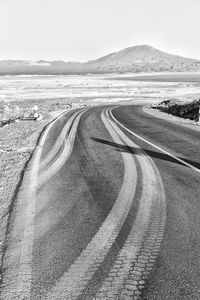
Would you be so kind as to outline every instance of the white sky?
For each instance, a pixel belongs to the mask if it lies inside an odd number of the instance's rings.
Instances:
[[[34,60],[43,59],[51,60],[56,59],[61,59],[67,61],[85,61],[98,58],[111,52],[115,52],[124,48],[140,44],[148,44],[161,50],[176,54],[200,59],[200,0],[0,0],[0,60],[5,59],[30,59]]]

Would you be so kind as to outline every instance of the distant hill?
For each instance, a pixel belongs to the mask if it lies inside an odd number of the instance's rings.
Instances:
[[[130,47],[114,53],[107,55],[96,60],[90,61],[83,63],[75,62],[53,61],[46,61],[42,60],[35,62],[20,60],[10,60],[0,61],[0,75],[11,74],[75,74],[98,73],[110,73],[141,72],[161,72],[168,71],[175,72],[200,71],[200,61],[195,59],[187,58],[163,52],[155,48],[148,45],[137,45],[139,46]]]

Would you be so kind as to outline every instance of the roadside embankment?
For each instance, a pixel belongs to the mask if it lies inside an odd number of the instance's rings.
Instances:
[[[196,99],[192,101],[187,101],[176,99],[168,99],[170,100],[165,100],[158,104],[159,105],[154,105],[150,107],[172,115],[178,117],[185,119],[193,120],[196,122],[200,121],[199,120],[199,113],[200,103],[200,99]]]
[[[199,125],[199,109],[200,103],[198,104],[198,108],[195,107],[197,102],[197,100],[188,102],[188,104],[185,102],[181,101],[177,99],[172,99],[164,101],[157,105],[147,106],[143,107],[143,110],[147,113],[155,117],[170,121],[176,123],[180,124],[183,126],[189,127],[195,130],[200,131],[200,126],[196,126]],[[188,114],[190,114],[192,118],[186,118],[186,116],[181,116],[180,114],[181,108],[185,108],[186,106],[186,112],[188,108]],[[164,104],[170,100],[171,102],[171,106],[173,107],[175,106],[174,113],[172,114],[170,109],[168,109],[168,104]],[[191,107],[194,107],[194,111],[197,110],[197,112],[193,113]],[[176,108],[178,112],[177,114],[176,112]]]

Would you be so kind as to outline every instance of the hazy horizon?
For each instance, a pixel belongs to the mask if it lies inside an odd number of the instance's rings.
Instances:
[[[92,0],[41,0],[0,0],[0,60],[30,60],[34,61],[41,60],[57,60],[86,62],[129,47],[146,44],[165,52],[191,58],[200,59],[200,42],[198,38],[200,2],[197,0],[193,0],[186,2],[179,0],[171,0],[167,1],[161,0],[117,0],[102,1]]]
[[[170,53],[157,48],[151,45],[146,45],[142,44],[144,45],[135,45],[121,49],[120,49],[117,51],[111,51],[110,53],[106,53],[104,54],[100,57],[98,57],[84,61],[69,61],[60,59],[55,59],[49,60],[44,58],[40,59],[9,59],[0,59],[0,61],[10,60],[11,61],[23,60],[32,62],[45,61],[63,61],[67,63],[68,62],[78,62],[76,63],[82,62],[80,63],[88,62],[94,60],[101,59],[99,58],[106,57],[108,55],[119,52],[126,49],[131,48],[138,46],[149,46],[154,48],[160,51],[168,53],[168,54],[177,55],[184,58],[189,58],[196,59],[193,57],[188,57],[180,55],[177,53]],[[197,58],[196,58],[197,60],[199,59]]]

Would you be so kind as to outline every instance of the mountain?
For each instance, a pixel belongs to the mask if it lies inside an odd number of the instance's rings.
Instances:
[[[147,45],[141,45],[128,48],[108,55],[94,61],[88,62],[89,66],[95,69],[103,71],[120,72],[150,72],[173,71],[191,71],[200,70],[200,61],[193,59],[183,57],[176,55],[169,54]]]
[[[46,61],[42,60],[33,62],[22,60],[12,60],[0,61],[0,75],[11,74],[75,74],[98,73],[113,73],[120,72],[118,73],[133,72],[159,72],[166,71],[177,72],[200,71],[200,61],[195,59],[187,58],[176,55],[173,55],[159,50],[148,45],[137,45],[139,46],[130,47],[114,53],[107,55],[96,60],[89,61],[84,63],[75,62],[53,61]]]

